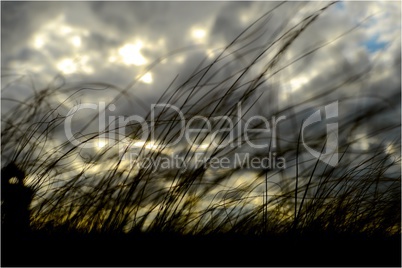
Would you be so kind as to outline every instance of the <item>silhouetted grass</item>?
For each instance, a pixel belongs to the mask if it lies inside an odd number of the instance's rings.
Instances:
[[[251,115],[256,114],[269,118],[286,115],[288,123],[278,127],[278,145],[261,150],[247,148],[244,131],[236,132],[236,146],[213,147],[203,131],[196,132],[193,144],[180,143],[173,147],[168,145],[180,135],[181,125],[177,112],[161,108],[155,118],[155,141],[141,139],[143,134],[140,123],[130,123],[123,136],[118,130],[124,126],[114,124],[101,134],[92,127],[103,111],[90,115],[75,133],[81,144],[74,145],[65,139],[63,129],[70,107],[88,94],[114,90],[115,94],[105,107],[122,99],[139,101],[130,91],[135,86],[136,80],[126,88],[97,83],[67,84],[60,75],[47,88],[35,91],[25,100],[2,99],[3,102],[16,102],[15,109],[2,115],[2,167],[13,162],[28,175],[26,183],[36,192],[31,205],[31,233],[17,239],[3,230],[3,248],[9,246],[5,263],[17,265],[117,265],[142,266],[165,265],[260,265],[267,266],[312,265],[400,265],[401,202],[400,189],[400,120],[383,120],[363,136],[355,135],[359,129],[378,117],[400,108],[400,91],[396,88],[394,94],[364,106],[361,110],[339,121],[339,163],[335,168],[307,155],[300,141],[302,123],[315,109],[337,100],[340,105],[358,105],[364,96],[346,94],[349,87],[359,85],[370,76],[371,69],[349,74],[341,81],[324,85],[309,97],[280,108],[276,97],[280,89],[270,84],[287,65],[284,57],[289,49],[332,3],[313,13],[294,25],[284,25],[280,32],[265,40],[265,27],[274,9],[268,12],[243,31],[210,62],[207,58],[179,87],[168,86],[157,103],[170,103],[180,108],[185,118],[226,116],[236,123],[228,128],[235,129]],[[213,169],[208,161],[216,157],[233,159],[238,152],[248,152],[253,157],[283,156],[287,161],[286,169],[268,168],[247,171],[243,168]],[[206,165],[171,168],[138,167],[125,157],[134,150],[137,155],[134,160],[148,159],[159,160],[173,150],[189,164],[202,150],[207,160]],[[309,133],[310,146],[321,149],[326,143],[325,130]],[[104,134],[110,143],[98,149],[82,149],[81,145],[99,142]],[[368,151],[359,149],[359,142],[369,138],[380,141]],[[325,43],[293,58],[290,64],[330,44]],[[227,127],[224,122],[213,119],[211,128],[215,130]],[[224,133],[215,138],[219,145],[225,144],[229,135]],[[399,130],[393,142],[385,141],[384,136],[393,134]],[[263,135],[253,134],[251,141],[261,142]],[[12,258],[21,252],[29,256],[25,260]],[[223,80],[218,77],[225,70],[232,70]],[[238,107],[244,111],[242,118],[238,118]],[[205,121],[194,125],[205,129]],[[194,260],[186,261],[182,255],[189,255]],[[150,109],[145,119],[151,123]],[[263,125],[255,124],[250,128],[259,129]],[[75,249],[68,248],[72,242]]]

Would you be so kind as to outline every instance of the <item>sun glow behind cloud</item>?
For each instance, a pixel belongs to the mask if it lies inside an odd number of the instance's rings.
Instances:
[[[74,46],[76,47],[80,47],[82,42],[81,39],[81,37],[77,35],[77,36],[72,37],[71,41]]]
[[[151,73],[149,72],[147,73],[140,78],[140,81],[146,84],[151,84],[153,81],[153,77]]]
[[[198,29],[193,29],[192,32],[192,37],[196,39],[201,39],[205,38],[206,34],[206,31],[203,29],[196,28]]]
[[[119,47],[118,53],[124,63],[128,65],[133,65],[140,66],[146,64],[147,62],[146,58],[142,55],[140,51],[144,44],[140,41],[136,42],[138,43],[132,44],[126,44],[120,48]]]
[[[309,78],[302,76],[303,77],[298,77],[291,80],[290,81],[290,87],[289,87],[292,93],[293,92],[299,90],[306,84],[309,82]]]
[[[34,39],[33,43],[34,47],[40,49],[38,48],[42,48],[45,45],[46,41],[46,40],[43,36],[39,35],[37,35]]]
[[[208,33],[206,29],[201,27],[193,27],[191,30],[191,38],[197,43],[205,43],[206,39],[207,39],[207,35]]]
[[[62,59],[56,63],[56,68],[64,74],[67,75],[79,72],[84,72],[82,73],[90,74],[94,71],[92,67],[88,64],[89,58],[88,56],[84,55],[81,56],[74,59],[70,58],[66,58]]]
[[[74,60],[66,58],[66,59],[61,60],[58,64],[57,62],[57,69],[64,73],[65,74],[71,74],[77,71],[77,65],[75,61],[74,63]]]

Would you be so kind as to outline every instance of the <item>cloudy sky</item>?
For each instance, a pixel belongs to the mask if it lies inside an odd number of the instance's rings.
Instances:
[[[214,58],[214,53],[232,41],[247,26],[266,12],[278,5],[280,2],[147,2],[2,2],[2,64],[3,74],[30,75],[38,86],[45,85],[58,74],[64,75],[67,81],[90,80],[108,83],[123,87],[127,85],[134,79],[139,79],[139,83],[132,89],[141,94],[153,94],[165,88],[177,74],[184,77],[207,56]],[[384,73],[380,79],[395,79],[392,66],[398,67],[400,59],[400,3],[396,1],[353,2],[348,1],[336,4],[324,13],[299,39],[288,52],[287,59],[295,59],[304,51],[333,40],[360,24],[359,28],[336,40],[314,56],[307,59],[308,65],[301,63],[302,69],[295,64],[286,69],[286,81],[291,92],[297,90],[323,74],[320,70],[327,69],[326,73],[340,71],[348,64],[355,70],[373,61]],[[266,34],[271,40],[275,38],[275,30],[286,29],[329,2],[289,2],[276,9],[265,26],[270,31]],[[154,71],[147,71],[150,65],[161,59],[166,56]]]
[[[204,66],[211,61],[248,26],[268,11],[274,10],[247,33],[249,37],[244,40],[253,40],[245,48],[239,43],[237,52],[230,51],[224,68],[217,67],[214,80],[221,81],[248,65],[263,48],[270,47],[268,52],[255,63],[252,70],[246,75],[257,76],[273,58],[280,46],[276,42],[283,33],[296,26],[307,17],[313,15],[330,2],[289,2],[285,3],[269,1],[221,2],[143,2],[2,2],[1,35],[2,39],[1,58],[3,78],[2,96],[22,100],[33,93],[33,88],[40,89],[50,85],[55,77],[64,77],[66,84],[91,82],[106,83],[121,89],[126,89],[132,94],[136,112],[140,113],[140,106],[146,111],[150,104],[155,102],[173,80],[173,87],[177,87],[187,79],[199,65]],[[312,98],[343,79],[370,70],[363,83],[345,85],[333,98],[343,98],[359,96],[391,97],[400,90],[400,55],[401,8],[399,2],[376,1],[372,2],[342,1],[330,7],[303,31],[286,51],[272,70],[265,75],[265,86],[260,89],[266,98],[273,98],[266,89],[273,85],[277,86],[276,108],[285,108]],[[82,96],[81,102],[109,101],[113,92],[95,91]],[[2,112],[8,110],[12,102],[2,101]],[[399,121],[399,111],[384,116]],[[127,114],[127,103],[116,106]],[[344,112],[348,114],[349,109],[346,102]],[[316,105],[324,105],[321,98]]]

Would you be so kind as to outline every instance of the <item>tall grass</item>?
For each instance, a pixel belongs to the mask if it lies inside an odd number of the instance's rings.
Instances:
[[[178,113],[170,109],[158,109],[154,123],[155,140],[144,139],[141,125],[134,121],[126,126],[113,122],[101,133],[94,126],[104,111],[99,111],[85,118],[74,133],[80,144],[73,145],[64,137],[64,127],[70,108],[95,91],[99,94],[106,91],[115,93],[105,107],[122,99],[138,101],[131,89],[136,86],[135,81],[125,89],[110,84],[92,83],[68,84],[59,76],[45,88],[33,91],[31,97],[24,100],[2,98],[3,103],[14,102],[16,109],[2,114],[2,167],[14,161],[28,176],[26,182],[36,193],[31,205],[31,229],[64,228],[86,232],[177,232],[183,234],[210,234],[229,233],[252,234],[322,231],[379,234],[400,233],[400,120],[383,120],[361,136],[357,135],[371,122],[400,108],[400,93],[398,88],[389,96],[361,105],[367,96],[348,93],[351,88],[361,88],[371,75],[371,69],[349,74],[341,80],[336,79],[297,101],[279,103],[281,72],[296,62],[321,49],[325,49],[330,43],[323,43],[287,60],[289,50],[333,3],[329,3],[326,7],[311,13],[295,24],[285,24],[277,34],[266,33],[266,27],[275,8],[261,17],[243,31],[212,60],[206,58],[181,85],[175,86],[175,78],[161,95],[157,103],[174,105],[180,109],[187,121],[197,116],[208,118],[226,116],[236,123],[230,126],[223,120],[211,120],[213,130],[228,128],[235,132],[236,146],[213,146],[209,136],[202,131],[193,133],[193,144],[181,141],[173,147],[168,145],[180,135],[181,123]],[[336,100],[343,107],[361,106],[362,110],[339,119],[339,163],[335,168],[310,156],[304,151],[300,139],[303,120],[315,110]],[[213,169],[210,162],[214,157],[234,159],[237,153],[249,153],[251,157],[269,157],[278,161],[280,156],[286,159],[286,168],[245,169],[241,167]],[[239,125],[255,114],[268,118],[286,115],[286,121],[277,128],[278,143],[276,147],[260,133],[247,133],[243,130],[237,131]],[[136,165],[142,161],[157,161],[173,153],[185,161],[175,168]],[[326,141],[326,132],[316,130],[307,135],[310,147],[322,149]],[[252,149],[245,141],[246,135],[255,143],[270,143],[265,149]],[[221,132],[214,140],[219,145],[227,144],[229,132]],[[94,149],[83,149],[82,145],[102,142],[105,136],[108,142]],[[194,165],[198,152],[208,161],[203,165]],[[360,148],[370,139],[376,143],[368,151]],[[194,121],[193,127],[206,128],[206,121]],[[345,38],[353,29],[333,39]],[[253,124],[250,129],[260,129],[263,124]],[[145,121],[151,123],[150,108]],[[243,110],[242,117],[238,117],[238,108]],[[395,140],[383,139],[393,134]]]

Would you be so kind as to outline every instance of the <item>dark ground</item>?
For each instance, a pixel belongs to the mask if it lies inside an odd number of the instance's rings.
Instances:
[[[37,231],[19,238],[2,232],[2,251],[1,266],[111,266],[115,267],[120,266],[321,266],[376,266],[385,267],[390,266],[401,267],[401,235],[391,237],[377,236],[370,237],[362,235],[339,235],[325,233],[313,235],[296,236],[286,235],[247,236],[237,235],[183,236],[172,234],[145,234],[141,233],[133,234],[84,234],[61,232],[51,234]]]

